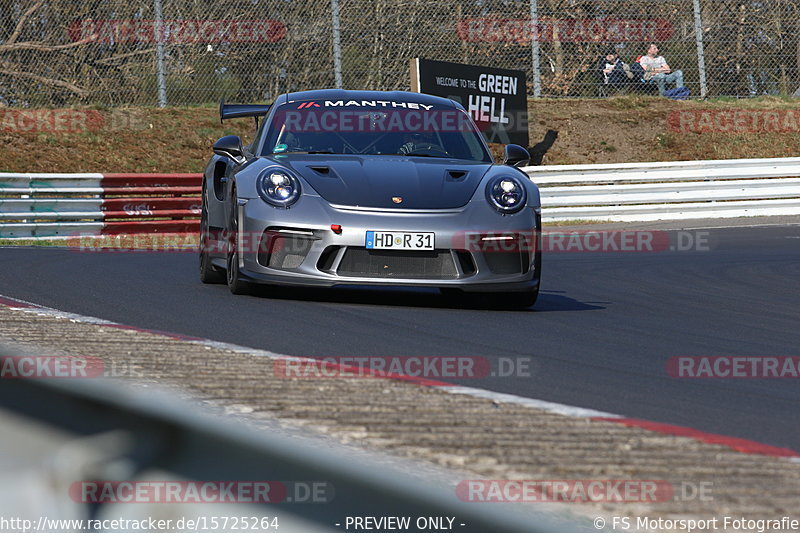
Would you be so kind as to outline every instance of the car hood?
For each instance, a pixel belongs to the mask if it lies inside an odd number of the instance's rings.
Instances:
[[[436,209],[458,208],[469,202],[491,163],[449,159],[397,156],[314,155],[302,156],[298,154],[274,159],[278,162],[292,169],[311,185],[316,192],[331,204],[377,208]]]

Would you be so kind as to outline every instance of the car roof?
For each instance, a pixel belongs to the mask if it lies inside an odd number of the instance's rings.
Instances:
[[[420,93],[404,91],[379,91],[328,89],[322,89],[287,93],[276,99],[276,104],[282,104],[296,101],[317,100],[382,100],[400,102],[413,102],[431,105],[442,105],[452,107],[460,107],[457,103],[447,98]]]

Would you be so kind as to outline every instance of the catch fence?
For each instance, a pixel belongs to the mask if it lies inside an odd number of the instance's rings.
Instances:
[[[645,52],[647,42],[657,43],[672,69],[681,69],[693,96],[747,96],[795,93],[800,85],[800,0],[437,0],[332,0],[328,1],[264,0],[201,2],[186,0],[108,0],[103,2],[64,0],[2,0],[0,12],[0,105],[30,107],[81,105],[171,105],[211,103],[223,98],[244,102],[270,101],[280,92],[340,86],[347,89],[409,90],[409,59],[416,57],[523,70],[527,73],[529,97],[598,97],[600,56],[611,47],[629,64]]]

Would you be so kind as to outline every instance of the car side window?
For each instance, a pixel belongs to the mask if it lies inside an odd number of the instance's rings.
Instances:
[[[250,145],[247,146],[247,150],[252,154],[256,154],[257,150],[265,131],[266,127],[266,123],[268,122],[267,117],[263,117],[260,121],[259,126],[252,141]]]
[[[485,160],[486,156],[486,152],[478,137],[476,136],[471,136],[467,135],[462,137],[466,143],[470,155],[468,159],[481,160]]]

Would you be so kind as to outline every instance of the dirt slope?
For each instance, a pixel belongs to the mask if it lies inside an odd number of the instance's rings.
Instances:
[[[768,97],[753,100],[680,102],[651,97],[623,96],[600,100],[539,100],[530,102],[531,144],[541,139],[548,128],[560,131],[557,142],[545,159],[545,164],[558,164],[701,159],[724,159],[744,157],[783,157],[800,155],[800,102]],[[0,107],[0,171],[67,172],[93,171],[98,172],[199,172],[210,154],[210,145],[223,134],[238,133],[246,137],[253,132],[252,121],[243,119],[220,125],[215,105],[206,107],[44,110],[18,110]]]

